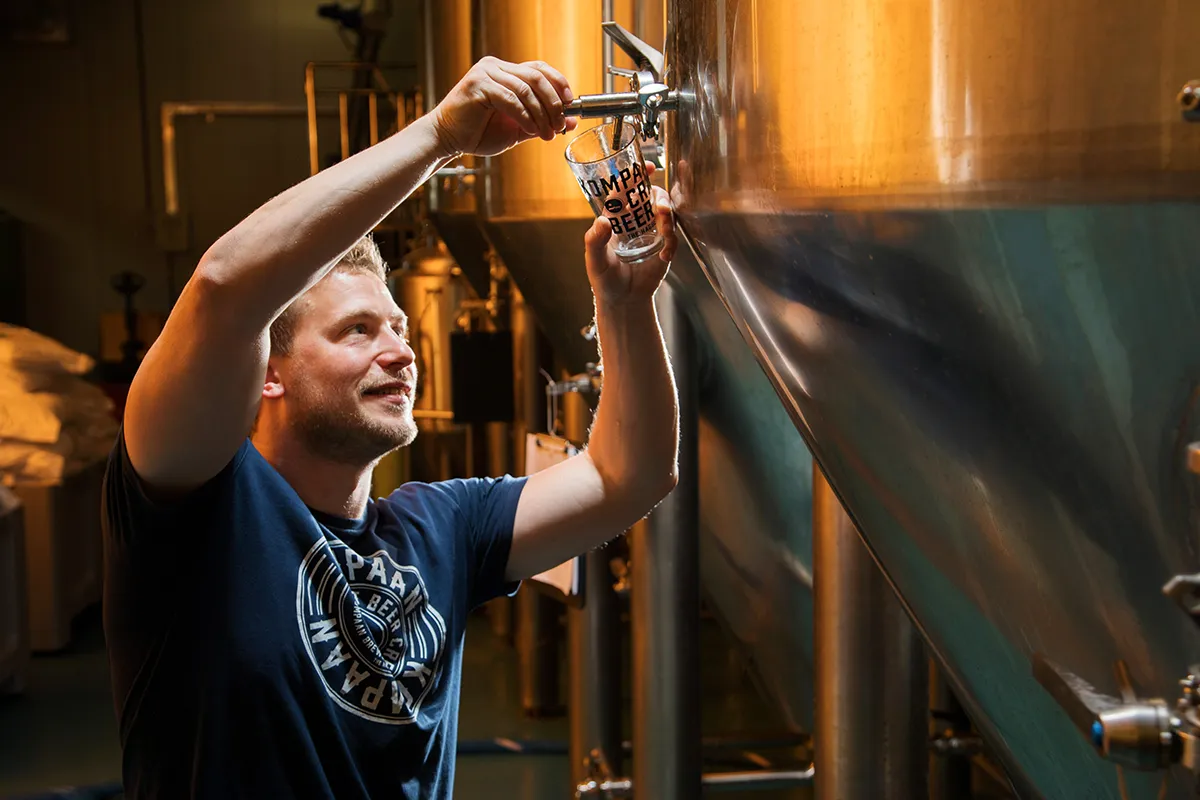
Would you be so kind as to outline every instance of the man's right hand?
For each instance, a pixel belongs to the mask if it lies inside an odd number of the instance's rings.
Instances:
[[[497,155],[520,143],[536,137],[549,141],[557,134],[573,130],[579,121],[563,116],[563,106],[574,98],[569,83],[561,73],[543,62],[510,63],[488,56],[477,62],[433,111],[433,120],[439,141],[448,155],[469,154],[483,156]]]

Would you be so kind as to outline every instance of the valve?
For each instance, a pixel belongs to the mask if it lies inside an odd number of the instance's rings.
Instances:
[[[1120,697],[1112,697],[1101,693],[1078,676],[1049,661],[1039,653],[1033,656],[1033,674],[1102,757],[1121,768],[1145,772],[1164,771],[1178,763],[1200,776],[1200,676],[1200,667],[1192,666],[1187,677],[1181,680],[1181,695],[1172,707],[1162,698],[1140,698],[1134,690],[1125,663],[1119,660],[1115,665]]]
[[[1151,771],[1165,769],[1179,760],[1180,750],[1175,731],[1181,721],[1172,717],[1166,703],[1159,699],[1134,701],[1100,713],[1091,730],[1092,743],[1106,759],[1114,763],[1140,771]]]
[[[603,31],[631,58],[636,66],[636,70],[626,70],[607,65],[608,72],[629,79],[631,90],[624,92],[583,95],[564,106],[564,114],[583,118],[638,117],[643,140],[658,137],[660,117],[664,112],[678,110],[681,96],[662,82],[664,55],[613,21],[602,22]]]

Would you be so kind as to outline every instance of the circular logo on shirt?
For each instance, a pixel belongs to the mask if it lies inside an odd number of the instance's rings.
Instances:
[[[297,598],[297,618],[306,649],[329,694],[344,709],[367,719],[390,724],[412,723],[438,677],[446,638],[446,624],[431,603],[418,568],[398,565],[387,552],[380,550],[368,556],[358,554],[341,541],[321,539],[310,549],[300,565]]]

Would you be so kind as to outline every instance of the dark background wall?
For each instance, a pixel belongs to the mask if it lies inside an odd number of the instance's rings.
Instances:
[[[112,275],[126,269],[142,273],[148,281],[135,300],[140,308],[165,312],[208,245],[255,207],[309,174],[307,127],[303,119],[182,118],[177,124],[179,195],[192,232],[187,250],[170,256],[157,245],[155,221],[163,209],[160,109],[163,101],[265,101],[302,105],[304,65],[309,61],[346,61],[352,54],[332,21],[317,16],[318,0],[3,0],[0,23],[8,35],[0,41],[0,208],[20,223],[20,264],[0,259],[0,313],[23,285],[26,324],[74,348],[94,354],[98,351],[100,314],[121,309],[122,298],[108,285]],[[380,60],[416,61],[417,27],[416,0],[393,0]],[[56,7],[63,8],[68,40],[60,42],[13,41],[10,33],[16,15],[33,11],[50,16]],[[321,129],[322,151],[337,149],[336,121],[325,121]],[[415,72],[405,79],[415,85]]]

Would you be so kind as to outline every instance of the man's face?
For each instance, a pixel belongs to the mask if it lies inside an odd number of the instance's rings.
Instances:
[[[287,423],[313,453],[343,463],[365,466],[394,449],[412,443],[418,431],[411,412],[417,378],[413,352],[407,341],[407,319],[377,275],[336,271],[329,274],[302,298],[289,355],[270,359],[281,389]]]

